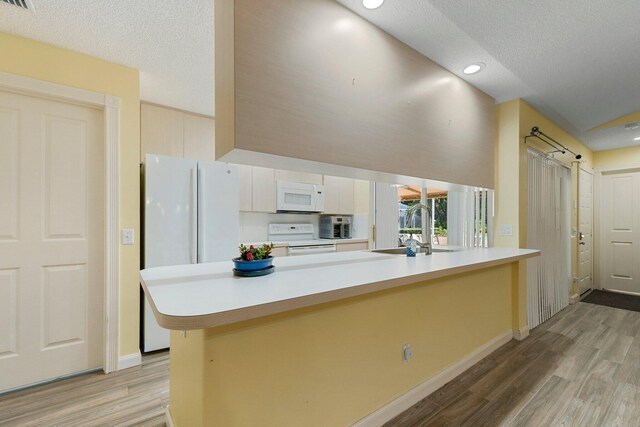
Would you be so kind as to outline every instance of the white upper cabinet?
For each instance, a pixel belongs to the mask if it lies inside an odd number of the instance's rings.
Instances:
[[[176,157],[183,157],[197,160],[214,161],[215,141],[215,118],[184,112],[151,104],[141,103],[141,160],[144,161],[145,154],[155,154]]]
[[[323,176],[318,174],[280,170],[275,170],[276,177],[276,181],[280,181],[302,183],[319,185],[323,184]]]
[[[353,180],[354,196],[354,214],[369,214],[369,208],[370,198],[369,193],[370,189],[370,185],[369,181],[355,179]]]
[[[252,170],[252,211],[257,212],[263,212],[272,213],[276,212],[276,195],[275,170],[271,168],[253,167]]]
[[[197,160],[209,161],[210,162],[214,160],[215,136],[215,121],[211,118],[183,113],[183,130],[184,152],[184,157]]]
[[[239,175],[239,211],[252,211],[253,185],[253,168],[250,166],[242,165],[238,165]]]
[[[143,161],[146,154],[155,154],[176,157],[184,157],[183,131],[183,113],[179,111],[148,104],[141,104],[141,158]]]
[[[354,180],[350,178],[337,177],[324,175],[325,206],[324,213],[329,214],[333,214],[354,215]]]

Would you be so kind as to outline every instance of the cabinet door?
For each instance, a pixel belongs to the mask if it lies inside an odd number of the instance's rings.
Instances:
[[[252,211],[257,212],[267,212],[274,213],[276,210],[276,195],[275,170],[270,168],[253,167],[252,180]]]
[[[242,165],[238,165],[239,175],[239,211],[251,211],[252,209],[253,178],[253,168],[250,166]]]
[[[141,160],[147,154],[154,154],[178,157],[184,157],[183,126],[183,112],[147,104],[141,104]]]
[[[183,113],[183,120],[184,144],[184,157],[197,160],[207,161],[211,162],[215,160],[214,156],[215,138],[215,122],[213,118]]]
[[[324,175],[325,199],[325,208],[324,213],[331,214],[345,214],[352,215],[354,211],[354,188],[353,179],[340,177],[328,176]]]
[[[354,190],[354,214],[369,214],[369,204],[370,200],[369,191],[370,184],[369,181],[359,180],[355,179],[353,184]]]
[[[354,213],[354,180],[349,178],[340,178],[340,214],[353,215]]]
[[[276,181],[295,182],[301,183],[314,184],[319,185],[323,183],[323,176],[318,174],[280,170],[276,170]]]
[[[288,255],[288,247],[274,247],[272,251],[272,256],[277,257],[289,256]]]
[[[340,189],[341,185],[340,178],[331,176],[324,175],[324,192],[325,200],[324,213],[329,214],[336,214],[340,213],[340,204],[341,200]]]
[[[354,242],[350,243],[337,243],[336,248],[337,252],[356,251],[363,250],[367,250],[368,248],[368,243],[366,242]]]

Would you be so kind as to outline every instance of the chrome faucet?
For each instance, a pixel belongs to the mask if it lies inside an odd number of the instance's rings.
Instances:
[[[418,203],[413,205],[407,209],[407,216],[405,219],[405,227],[408,228],[407,224],[412,222],[415,215],[418,210],[422,209],[426,215],[426,228],[424,231],[423,236],[426,236],[426,242],[419,243],[420,248],[422,249],[426,255],[430,255],[432,253],[431,238],[431,232],[430,228],[431,220],[429,212],[427,206],[421,203]]]

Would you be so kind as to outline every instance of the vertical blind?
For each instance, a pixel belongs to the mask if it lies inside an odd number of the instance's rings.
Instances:
[[[467,247],[488,247],[493,246],[493,234],[492,230],[493,218],[493,191],[484,189],[476,189],[472,191],[449,191],[448,196],[447,216],[448,234],[448,244],[451,245]]]
[[[528,170],[527,247],[541,250],[541,256],[528,260],[527,271],[528,328],[532,329],[550,318],[568,305],[571,279],[570,270],[570,170],[535,150],[528,149]]]
[[[375,247],[379,249],[382,248],[393,248],[398,246],[398,219],[399,215],[398,208],[398,190],[397,186],[381,182],[375,182]]]

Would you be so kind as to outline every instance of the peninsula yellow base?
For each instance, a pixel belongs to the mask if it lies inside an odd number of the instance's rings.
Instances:
[[[395,289],[217,328],[185,332],[171,331],[170,392],[171,416],[176,427],[223,426],[309,426],[350,425],[371,413],[462,359],[473,351],[512,328],[512,282],[518,263],[513,263],[405,286]],[[413,356],[407,364],[402,362],[402,346],[408,343],[413,346]]]

